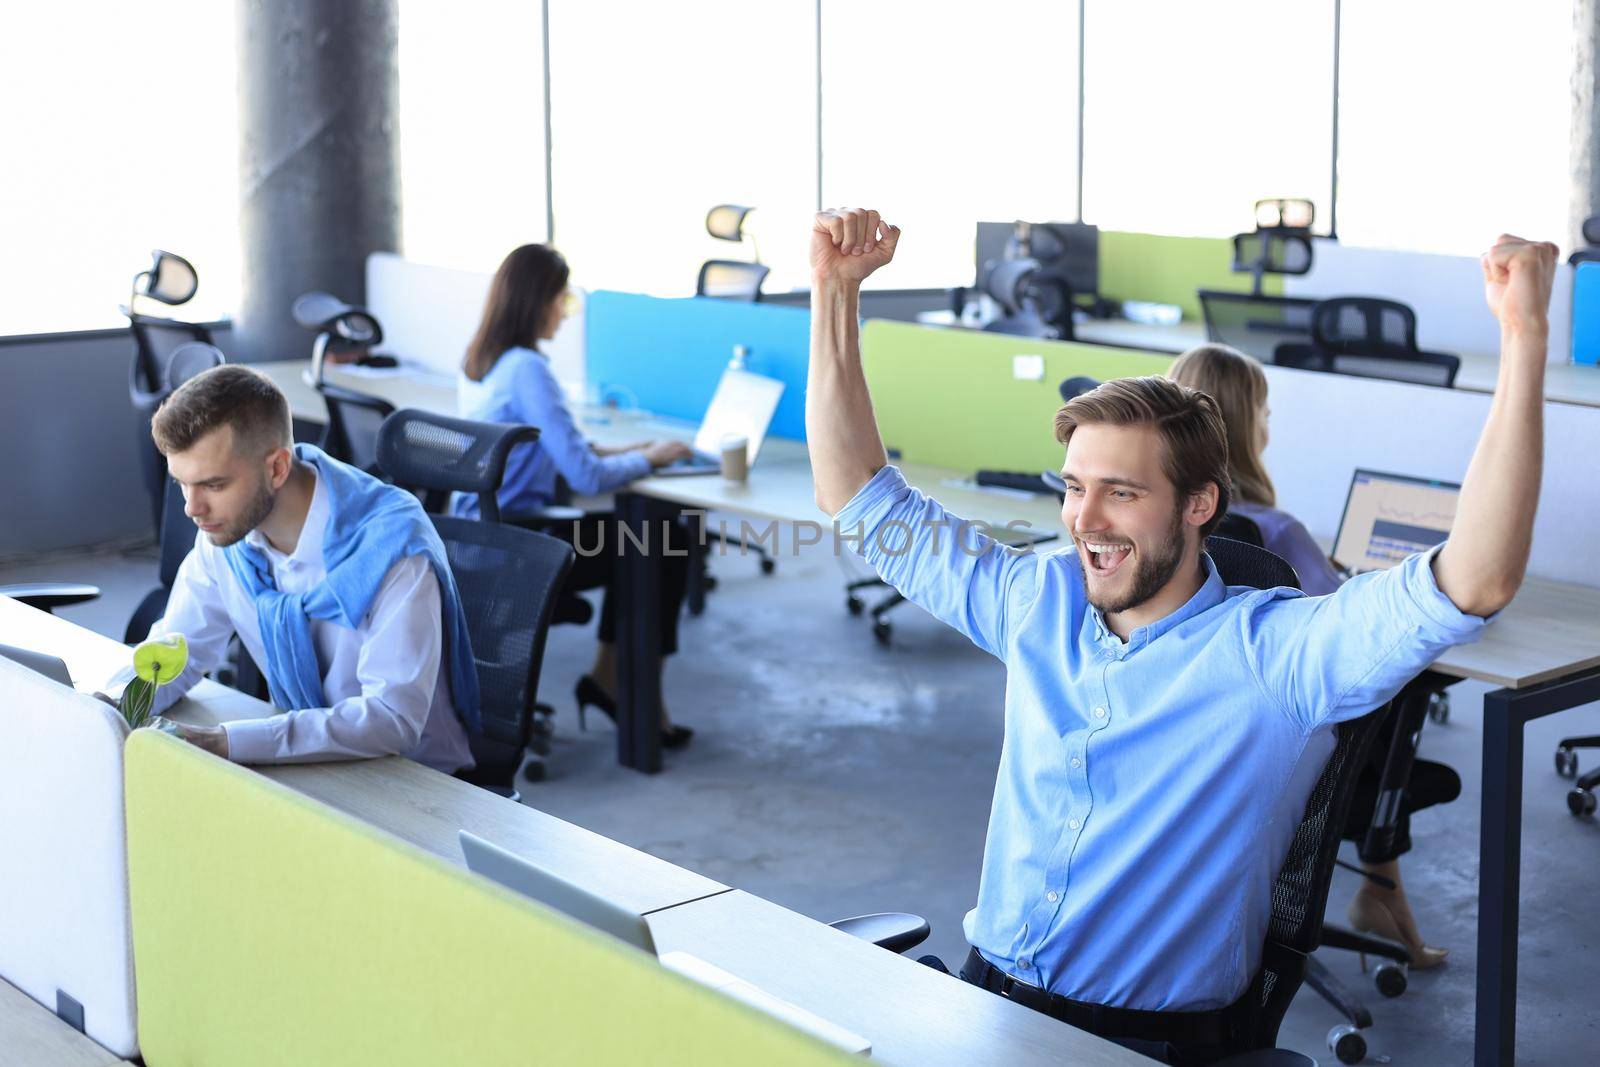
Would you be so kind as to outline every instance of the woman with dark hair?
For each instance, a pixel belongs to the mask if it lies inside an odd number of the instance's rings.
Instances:
[[[458,411],[463,417],[483,421],[532,425],[541,430],[538,442],[512,450],[497,500],[507,522],[557,502],[558,479],[564,480],[574,494],[589,496],[611,491],[691,454],[684,442],[662,440],[615,448],[592,444],[577,425],[539,343],[553,338],[567,311],[569,267],[558,251],[532,243],[513,250],[493,277],[480,325],[468,348],[458,389]],[[575,690],[580,714],[591,704],[614,719],[617,672],[615,654],[615,566],[619,541],[614,516],[592,513],[558,529],[541,526],[581,546],[568,579],[568,591],[605,587],[596,660]],[[664,656],[677,651],[677,622],[687,584],[687,532],[677,522],[670,525],[667,550],[651,555],[661,568],[661,647]],[[692,735],[692,729],[671,725],[663,711],[662,745],[681,748]],[[461,496],[454,506],[458,515],[477,515],[476,499]]]
[[[1261,458],[1268,440],[1267,379],[1258,361],[1225,345],[1207,344],[1189,350],[1175,360],[1167,375],[1175,381],[1208,394],[1218,403],[1226,428],[1230,470],[1234,491],[1229,510],[1250,519],[1260,529],[1265,547],[1291,563],[1308,595],[1331,594],[1344,581],[1301,522],[1276,507],[1275,488]],[[1428,969],[1442,963],[1449,950],[1425,945],[1400,883],[1398,857],[1410,850],[1409,820],[1412,812],[1458,798],[1461,779],[1448,765],[1416,758],[1403,796],[1395,844],[1383,855],[1361,855],[1365,871],[1394,882],[1392,891],[1369,879],[1364,879],[1347,913],[1353,927],[1405,944],[1412,955],[1412,969]],[[1363,843],[1372,819],[1388,748],[1375,744],[1370,750],[1344,827],[1343,838]],[[1392,722],[1378,731],[1381,738],[1392,735]]]

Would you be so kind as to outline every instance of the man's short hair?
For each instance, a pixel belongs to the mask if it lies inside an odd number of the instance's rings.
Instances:
[[[152,419],[152,434],[158,449],[165,455],[186,451],[207,434],[224,426],[232,426],[234,449],[238,454],[263,453],[292,444],[292,426],[286,398],[266,376],[248,367],[228,364],[211,368],[184,383],[161,404]]]
[[[1079,425],[1150,426],[1158,431],[1164,444],[1163,470],[1183,501],[1210,482],[1218,486],[1217,506],[1213,516],[1200,530],[1202,540],[1213,531],[1227,510],[1231,495],[1226,432],[1219,408],[1209,395],[1159,376],[1113,379],[1065,403],[1055,415],[1055,436],[1065,446]]]

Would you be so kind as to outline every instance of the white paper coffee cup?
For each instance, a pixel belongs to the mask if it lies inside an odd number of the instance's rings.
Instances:
[[[744,483],[748,476],[748,439],[745,435],[735,434],[727,434],[721,440],[721,471],[724,478],[733,482]]]

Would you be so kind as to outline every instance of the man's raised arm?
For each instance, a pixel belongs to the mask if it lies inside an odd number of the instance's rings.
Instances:
[[[888,460],[876,423],[861,363],[859,344],[859,289],[864,278],[891,260],[901,231],[881,221],[878,211],[842,209],[817,214],[811,240],[812,291],[811,296],[811,347],[806,408],[806,427],[817,505],[829,515],[835,515]]]
[[[1548,332],[1548,310],[1557,254],[1556,246],[1504,235],[1482,259],[1487,303],[1501,323],[1501,356],[1498,380],[1488,417],[1464,480],[1451,534],[1433,564],[1439,589],[1463,612],[1486,617],[1508,605],[1523,581],[1531,546],[1532,529],[1542,476],[1544,373]]]

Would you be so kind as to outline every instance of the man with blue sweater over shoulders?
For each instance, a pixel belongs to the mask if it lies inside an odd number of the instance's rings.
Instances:
[[[1456,522],[1445,544],[1384,571],[1359,575],[1328,596],[1224,586],[1202,544],[1227,509],[1229,478],[1223,421],[1211,397],[1161,377],[1114,380],[1069,402],[1055,415],[1055,437],[1064,447],[1063,548],[1024,554],[977,535],[889,466],[861,365],[858,335],[859,285],[893,257],[901,233],[873,211],[849,209],[818,214],[812,234],[812,342],[806,423],[817,501],[889,583],[1007,664],[1004,736],[976,905],[964,922],[971,950],[961,977],[1036,1009],[1171,1063],[1210,1063],[1233,1046],[1232,1013],[1260,965],[1274,881],[1333,743],[1333,727],[1379,707],[1448,647],[1475,639],[1487,620],[1512,601],[1526,570],[1541,477],[1543,378],[1555,246],[1504,236],[1483,258],[1486,299],[1503,328],[1499,384],[1460,494]]]
[[[153,435],[185,497],[186,513],[198,527],[197,542],[180,567],[163,618],[152,627],[151,638],[181,632],[189,641],[189,667],[156,693],[156,713],[169,706],[222,661],[234,633],[266,675],[277,715],[207,727],[171,724],[180,738],[239,763],[282,763],[404,755],[449,774],[473,766],[467,735],[478,730],[478,687],[466,622],[441,540],[415,497],[306,445],[293,445],[286,399],[266,377],[244,366],[223,365],[190,379],[162,404],[152,423]]]

